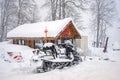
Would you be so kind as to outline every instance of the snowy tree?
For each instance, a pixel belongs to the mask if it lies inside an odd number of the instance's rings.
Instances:
[[[79,22],[83,22],[81,20],[81,11],[85,10],[85,6],[83,5],[88,1],[86,0],[47,0],[46,3],[41,7],[45,7],[49,8],[48,16],[47,20],[49,17],[50,20],[54,20],[61,19],[68,17],[72,17],[75,22],[79,28],[80,26],[81,28],[81,23]]]
[[[85,17],[81,14],[84,13],[88,10],[88,2],[90,1],[86,0],[66,0],[65,13],[66,13],[65,17],[72,17],[76,25],[80,30],[84,29],[84,25],[83,24],[84,22],[83,17]]]
[[[0,41],[2,41],[6,39],[7,32],[12,29],[18,26],[19,25],[21,25],[25,23],[32,23],[37,21],[37,13],[36,15],[37,11],[37,7],[36,4],[34,0],[0,0],[0,5],[1,3],[0,8],[0,17],[1,15],[0,20],[0,24],[1,36]]]
[[[0,21],[1,32],[1,36],[0,41],[2,41],[6,39],[7,31],[8,25],[11,24],[9,23],[13,21],[12,19],[11,21],[11,15],[12,17],[14,13],[15,14],[16,7],[15,2],[15,0],[1,0],[0,5],[0,11],[1,9],[0,14],[1,18],[0,16],[1,23]],[[13,19],[15,17],[12,18]]]
[[[35,13],[36,5],[34,0],[18,0],[18,25],[20,25],[26,23],[35,22],[35,19],[34,21],[35,17]]]
[[[96,40],[95,39],[96,47],[102,47],[104,44],[105,40],[107,36],[106,35],[106,31],[108,27],[112,26],[112,21],[111,23],[114,13],[114,8],[115,10],[114,5],[114,1],[112,0],[94,0],[92,3],[91,10],[92,8],[91,12],[92,10],[92,17],[93,21],[92,19],[93,25],[92,26],[92,30],[94,33],[95,38]]]

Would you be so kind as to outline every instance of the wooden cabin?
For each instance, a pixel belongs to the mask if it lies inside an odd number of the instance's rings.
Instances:
[[[66,18],[62,20],[51,21],[47,22],[42,22],[30,24],[25,24],[17,27],[9,32],[8,31],[7,37],[8,39],[12,39],[14,44],[27,45],[32,48],[35,48],[35,45],[38,43],[52,42],[56,44],[59,44],[64,43],[65,40],[70,40],[74,43],[75,43],[75,39],[81,39],[81,36],[79,32],[78,31],[78,30],[73,23],[72,19],[70,18]]]

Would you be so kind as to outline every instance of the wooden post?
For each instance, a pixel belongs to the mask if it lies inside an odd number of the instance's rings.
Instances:
[[[107,48],[108,40],[110,38],[107,37],[105,46],[103,51],[104,53],[107,52]]]
[[[63,39],[62,37],[61,42],[64,43],[64,38]]]
[[[13,44],[17,44],[17,40],[15,39],[13,39]]]
[[[30,42],[31,46],[29,47],[34,48],[35,48],[34,40],[31,40]]]
[[[29,40],[25,40],[25,45],[29,46]]]
[[[56,39],[54,40],[56,45],[58,44],[58,39]]]

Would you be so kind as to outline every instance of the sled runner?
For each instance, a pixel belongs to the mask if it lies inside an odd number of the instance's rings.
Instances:
[[[50,71],[56,69],[61,69],[68,66],[71,66],[72,64],[73,59],[65,59],[58,58],[54,59],[42,59],[42,66],[36,68],[36,72],[39,73]]]

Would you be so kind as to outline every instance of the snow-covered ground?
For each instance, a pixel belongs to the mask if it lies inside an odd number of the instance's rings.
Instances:
[[[6,73],[0,73],[0,79],[3,80],[119,80],[120,78],[119,76],[120,72],[119,73],[120,69],[120,63],[118,62],[102,61],[90,60],[92,61],[86,61],[79,64],[79,65],[67,68],[65,68],[62,70],[56,70],[44,73],[32,74],[34,73],[27,73],[21,72],[21,73],[14,70],[12,72]]]
[[[80,55],[84,56],[83,57],[83,62],[80,62],[80,64],[69,67],[66,67],[62,69],[55,69],[55,70],[44,73],[34,73],[32,72],[35,67],[33,66],[37,64],[39,65],[41,63],[32,63],[30,60],[32,56],[32,49],[26,46],[21,46],[9,44],[4,43],[0,43],[0,53],[1,51],[0,58],[0,80],[120,80],[119,73],[120,75],[120,51],[113,51],[108,49],[108,51],[107,53],[103,53],[102,50],[104,49],[96,48],[89,48],[91,49],[87,51]],[[11,62],[5,61],[3,55],[1,57],[1,54],[7,52],[9,50],[13,50],[14,52],[13,48],[14,49],[17,51],[21,52],[21,56],[22,55],[24,60],[20,62],[17,62],[13,60]],[[5,55],[6,58],[10,56]]]

